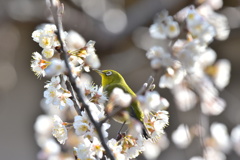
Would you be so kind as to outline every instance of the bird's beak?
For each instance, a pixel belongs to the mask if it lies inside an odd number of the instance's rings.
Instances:
[[[95,69],[91,69],[96,72],[100,75],[102,75],[103,74],[101,70]]]

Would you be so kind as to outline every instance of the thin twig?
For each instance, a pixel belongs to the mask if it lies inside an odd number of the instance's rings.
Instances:
[[[146,91],[150,89],[154,81],[153,75],[152,77],[151,75],[146,83],[144,83],[144,84],[137,93],[137,95],[141,95],[145,93]]]
[[[66,84],[68,89],[69,88],[70,91],[73,96],[73,100],[75,103],[74,102],[74,107],[76,111],[78,114],[79,115],[81,115],[81,111],[83,111],[80,109],[84,107],[81,107],[77,99],[76,95],[72,86],[72,85],[69,80],[65,81],[68,82]]]
[[[117,114],[123,111],[123,110],[127,110],[126,109],[125,107],[120,107],[116,110],[113,111],[115,112],[110,112],[112,113],[108,115],[98,123],[102,124],[101,125],[105,122],[110,118],[115,116]]]
[[[83,98],[82,94],[79,88],[77,87],[75,79],[73,75],[72,74],[68,59],[67,50],[63,40],[62,39],[63,30],[62,21],[63,6],[59,4],[59,5],[55,7],[53,4],[52,0],[51,2],[51,9],[54,20],[58,30],[56,34],[60,43],[61,48],[60,48],[62,56],[63,56],[65,63],[67,69],[69,74],[69,80],[72,86],[75,91],[79,101],[82,103],[82,107],[85,109],[90,120],[94,126],[97,131],[99,137],[102,145],[104,148],[107,156],[112,160],[114,160],[115,159],[107,145],[104,137],[101,130],[101,125],[97,122],[94,119],[88,106]]]

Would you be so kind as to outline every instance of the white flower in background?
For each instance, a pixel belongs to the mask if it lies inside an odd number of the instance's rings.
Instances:
[[[59,110],[58,106],[51,104],[52,103],[48,104],[46,102],[46,98],[42,98],[42,100],[40,102],[40,106],[43,111],[48,115],[59,115],[60,117],[64,117],[64,111]]]
[[[146,159],[157,160],[158,157],[162,151],[168,148],[170,142],[169,141],[167,138],[167,137],[165,134],[161,136],[162,137],[158,139],[160,140],[156,140],[158,141],[154,143],[150,141],[144,141],[144,145],[145,149],[143,153],[146,158]]]
[[[160,39],[166,39],[167,35],[166,34],[166,30],[165,26],[161,23],[155,23],[151,25],[149,29],[150,34],[153,38]]]
[[[211,8],[215,10],[219,9],[223,7],[223,0],[206,0],[205,2],[207,6],[211,6]]]
[[[204,151],[204,157],[203,155],[204,159],[209,160],[226,160],[226,155],[222,152],[216,149],[211,147],[207,147]]]
[[[183,124],[179,125],[177,129],[172,133],[172,139],[175,145],[180,148],[184,148],[188,147],[192,140],[192,136],[190,134],[189,127],[186,125]]]
[[[187,23],[187,27],[190,32],[193,36],[194,39],[197,38],[201,41],[206,43],[210,43],[216,35],[216,33],[215,28],[194,9],[194,7],[189,7],[188,13],[186,21]]]
[[[166,20],[169,16],[167,15],[169,15],[168,10],[164,10],[166,9],[163,10],[156,15],[154,19],[154,22],[157,23],[161,23]]]
[[[146,55],[148,59],[152,59],[158,57],[162,57],[162,55],[166,54],[166,53],[162,47],[160,46],[154,46],[152,47],[147,51]]]
[[[76,50],[84,47],[86,43],[85,39],[79,34],[75,31],[71,30],[67,32],[69,33],[68,34],[66,38],[66,44],[68,49],[71,50]]]
[[[34,129],[38,135],[39,134],[45,135],[49,134],[49,133],[52,129],[53,124],[52,121],[52,117],[47,115],[41,114],[43,115],[39,115],[36,120],[34,125]]]
[[[58,143],[64,144],[67,139],[68,139],[67,130],[62,120],[56,115],[54,115],[53,120],[53,126],[52,133],[55,138],[58,138],[56,139],[60,142]]]
[[[215,12],[211,6],[207,5],[202,5],[197,8],[197,9],[200,14],[214,27],[216,34],[215,38],[219,40],[226,40],[228,37],[230,32],[230,28],[229,26],[227,17],[225,15]],[[212,2],[215,4],[217,4],[218,3]]]
[[[217,145],[218,146],[214,147],[224,152],[225,153],[229,153],[229,152],[231,148],[231,143],[229,135],[227,129],[226,125],[225,125],[221,123],[214,122],[210,127],[210,131],[212,136],[217,143]]]
[[[192,157],[188,160],[206,160],[202,157],[198,156],[193,156],[195,157]]]
[[[199,59],[199,63],[202,69],[203,68],[204,68],[208,66],[213,64],[216,60],[217,56],[216,52],[212,49],[208,47],[209,48],[205,48],[207,49],[200,55]]]
[[[195,10],[194,6],[189,6],[191,7],[187,7],[187,11],[186,20],[188,25],[194,24],[196,22],[201,20],[202,18],[199,13]]]
[[[32,54],[33,54],[32,58],[34,59],[31,62],[31,66],[32,70],[38,78],[42,76],[44,77],[46,75],[45,70],[50,64],[50,62],[43,59],[41,55],[37,52],[33,52]]]
[[[206,70],[209,75],[212,76],[214,82],[218,89],[219,88],[221,90],[225,88],[229,83],[230,79],[230,75],[231,65],[229,61],[230,60],[225,59],[221,59],[217,61],[215,65],[208,67],[207,70]]]
[[[234,127],[231,132],[231,141],[233,145],[233,148],[238,155],[240,156],[240,125],[238,125]]]
[[[167,37],[172,38],[174,38],[178,36],[180,32],[180,29],[178,23],[175,21],[174,21],[172,16],[168,16],[168,11],[164,10],[158,14],[155,19],[153,24],[150,26],[149,30],[151,37],[158,39],[166,39]]]
[[[162,76],[161,76],[159,84],[160,89],[161,88],[167,88],[171,89],[172,88],[176,85],[180,84],[185,76],[185,71],[180,69],[176,70],[175,70],[171,68],[167,68],[167,73],[166,73]]]
[[[147,58],[151,60],[151,67],[154,69],[158,69],[162,66],[166,67],[174,65],[174,63],[176,63],[172,58],[170,54],[164,51],[164,49],[160,46],[154,46],[152,47],[148,50],[146,54]]]
[[[110,96],[110,101],[114,103],[114,105],[124,107],[128,107],[130,105],[132,98],[130,94],[126,93],[124,93],[122,89],[118,88],[114,88]]]
[[[204,102],[201,102],[201,108],[203,113],[207,115],[217,115],[221,114],[224,110],[226,106],[226,103],[224,99],[217,97],[211,97],[209,98],[202,101]]]
[[[175,21],[169,21],[166,26],[166,31],[169,38],[173,38],[177,37],[180,33],[180,31],[179,24]]]
[[[56,140],[52,138],[48,138],[50,139],[47,139],[43,146],[41,146],[44,151],[45,152],[50,155],[53,154],[59,154],[61,152],[61,148],[58,142],[56,142]]]
[[[191,110],[197,103],[198,99],[196,94],[191,90],[185,86],[181,84],[178,85],[177,85],[173,88],[173,92],[172,92],[174,96],[175,103],[180,110],[184,112]]]
[[[169,107],[169,103],[165,98],[161,97],[157,91],[151,91],[153,92],[147,91],[145,95],[139,95],[138,98],[139,102],[140,100],[141,106],[144,109],[142,110],[156,111],[165,109]]]

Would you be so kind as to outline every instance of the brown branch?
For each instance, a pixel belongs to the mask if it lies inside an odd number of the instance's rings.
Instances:
[[[60,48],[63,59],[64,57],[65,64],[69,74],[69,80],[73,88],[76,93],[78,99],[82,104],[82,106],[86,111],[90,120],[94,126],[97,132],[100,139],[101,143],[105,150],[106,154],[111,160],[115,160],[115,159],[107,145],[104,137],[101,130],[101,126],[100,123],[96,122],[94,119],[88,106],[83,98],[82,94],[79,88],[77,87],[75,79],[71,71],[71,68],[69,64],[66,46],[63,40],[62,39],[63,29],[62,22],[63,4],[59,4],[56,6],[54,6],[52,0],[51,3],[51,8],[52,13],[57,29],[57,36],[60,43],[61,48]]]
[[[73,97],[72,99],[75,103],[74,102],[74,107],[76,111],[78,114],[79,115],[81,115],[81,111],[83,111],[80,109],[84,107],[81,107],[75,93],[73,88],[72,85],[68,79],[66,84],[67,86],[67,87],[70,91]]]
[[[143,84],[142,88],[140,88],[140,89],[137,93],[137,95],[142,95],[143,94],[150,89],[151,89],[151,88],[153,84],[154,80],[153,76],[150,76],[147,82]]]
[[[120,107],[116,110],[113,110],[115,111],[110,113],[112,114],[106,115],[106,117],[99,122],[101,125],[105,122],[112,117],[113,117],[124,110],[126,110],[126,108],[124,107]]]

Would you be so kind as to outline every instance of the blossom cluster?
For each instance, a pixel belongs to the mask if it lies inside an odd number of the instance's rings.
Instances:
[[[216,26],[209,22],[209,17],[204,17],[207,15],[202,15],[200,11],[192,6],[185,8],[175,16],[181,18],[179,23],[184,21],[186,25],[181,28],[187,28],[186,39],[180,39],[180,38],[172,40],[170,44],[167,48],[163,46],[154,46],[149,49],[146,54],[147,58],[151,60],[151,67],[156,70],[163,68],[165,73],[160,77],[159,88],[168,88],[172,90],[176,103],[181,111],[187,111],[194,107],[198,101],[199,102],[203,113],[209,115],[219,115],[224,109],[226,105],[224,100],[217,95],[219,95],[218,90],[222,90],[229,83],[231,63],[226,59],[216,60],[217,55],[215,51],[208,46],[218,34]],[[158,21],[169,19],[173,19],[167,13],[167,11],[162,11],[161,16],[156,18],[160,19],[152,25],[149,29],[151,34],[153,38],[167,38],[165,37],[156,37],[152,35],[153,33],[157,32],[154,27]],[[227,28],[227,23],[223,23],[224,28]],[[175,30],[180,30],[180,27],[176,27]],[[207,6],[203,5],[201,9]],[[158,31],[160,35],[162,31]],[[175,37],[179,35],[180,34],[176,34]]]
[[[31,67],[34,73],[39,77],[43,77],[48,76],[50,77],[62,74],[66,71],[66,67],[64,61],[60,57],[60,55],[58,51],[60,47],[60,43],[58,39],[56,34],[57,30],[56,26],[53,24],[43,24],[38,27],[38,29],[33,32],[32,35],[33,40],[39,44],[39,46],[43,48],[41,54],[38,52],[33,52]],[[64,32],[63,37],[62,37],[64,41],[69,49],[68,51],[69,57],[69,65],[72,66],[73,72],[75,76],[79,75],[82,70],[89,71],[89,67],[96,68],[100,68],[100,62],[94,48],[95,42],[90,40],[87,44],[85,41],[77,32],[73,31],[68,32]]]
[[[221,114],[224,110],[226,106],[225,100],[220,97],[218,92],[222,90],[229,84],[231,65],[228,59],[217,59],[217,53],[208,45],[215,40],[213,39],[224,40],[229,36],[229,27],[225,16],[214,11],[216,8],[208,3],[209,1],[205,1],[196,8],[193,6],[186,7],[181,10],[174,16],[170,16],[166,10],[157,15],[149,29],[151,37],[160,41],[164,40],[169,42],[169,46],[159,45],[153,46],[147,50],[146,56],[150,61],[151,68],[156,71],[161,70],[163,73],[160,78],[159,83],[159,88],[166,88],[170,89],[174,98],[177,108],[181,111],[186,112],[199,105],[201,108],[201,114],[205,116],[215,116]],[[211,135],[207,135],[207,129],[200,124],[190,127],[185,124],[180,124],[178,128],[172,133],[172,139],[178,148],[187,148],[195,136],[204,140],[204,153],[203,157],[198,156],[191,158],[191,160],[200,159],[214,159],[225,160],[226,158],[225,154],[229,153],[232,146],[236,146],[233,141],[232,145],[225,125],[220,123],[213,123],[211,126]],[[238,132],[237,126],[232,132]],[[234,147],[238,152],[240,151]]]
[[[74,31],[64,32],[63,40],[67,47],[67,59],[77,87],[82,93],[83,99],[90,111],[93,118],[96,123],[101,124],[101,134],[107,139],[106,143],[113,155],[115,159],[130,159],[138,157],[145,149],[145,144],[149,141],[154,142],[158,141],[160,137],[164,134],[164,129],[168,122],[168,112],[164,110],[167,109],[169,105],[168,101],[164,98],[160,96],[158,92],[154,91],[146,91],[146,93],[133,97],[119,88],[115,88],[109,97],[107,97],[107,92],[103,91],[103,88],[93,83],[91,77],[88,73],[92,69],[96,69],[100,67],[100,62],[94,48],[95,42],[91,40],[86,43],[84,39]],[[45,90],[43,94],[44,97],[42,101],[41,106],[46,114],[38,116],[35,126],[37,143],[42,149],[38,155],[38,159],[73,159],[75,157],[82,160],[87,159],[101,159],[106,157],[106,152],[99,138],[99,133],[93,124],[84,108],[82,108],[82,102],[76,96],[76,92],[71,85],[64,60],[61,55],[61,47],[57,35],[58,30],[54,24],[44,24],[39,27],[32,35],[34,41],[38,43],[43,49],[42,53],[34,52],[32,57],[31,66],[34,73],[39,77],[51,77],[44,86]],[[113,110],[109,110],[108,106],[118,106],[123,108],[122,113],[126,113],[129,119],[128,130],[123,133],[119,132],[118,138],[110,138],[108,130],[111,129],[111,125],[107,120],[106,115],[110,115]],[[152,138],[146,140],[140,132],[142,132],[142,123],[134,118],[132,118],[126,110],[134,99],[140,104],[145,116],[144,121],[147,130]],[[80,111],[76,116],[76,106]],[[54,137],[58,142],[54,141]],[[47,127],[42,127],[43,124]],[[63,149],[65,152],[60,151]]]

